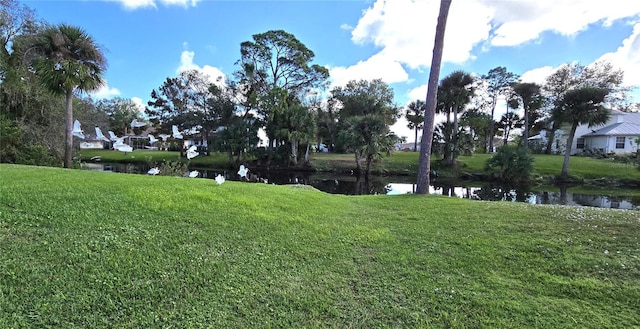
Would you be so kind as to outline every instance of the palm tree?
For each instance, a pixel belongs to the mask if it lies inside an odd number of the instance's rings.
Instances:
[[[288,138],[291,148],[291,162],[294,166],[298,166],[298,149],[301,144],[306,144],[307,148],[304,159],[306,165],[308,162],[308,155],[309,147],[316,135],[316,126],[314,113],[309,110],[309,108],[301,105],[293,105],[288,108],[286,113],[288,126]]]
[[[436,100],[444,43],[444,37],[449,9],[453,0],[441,0],[435,36],[432,60],[430,71],[426,101],[424,128],[421,144],[417,182],[416,194],[427,194],[429,186],[430,162],[430,157],[435,120]]]
[[[451,126],[452,131],[450,135],[451,139],[446,141],[445,150],[445,156],[444,163],[447,165],[454,165],[456,161],[456,150],[458,143],[457,139],[459,122],[458,114],[462,112],[467,104],[469,103],[474,92],[472,85],[474,81],[473,76],[462,71],[455,71],[444,78],[440,83],[438,96],[439,98],[438,103],[442,104],[447,114],[447,122],[449,122],[449,114],[453,113],[453,123]]]
[[[56,95],[66,95],[66,106],[65,123],[66,127],[65,140],[65,149],[64,168],[70,168],[72,164],[72,152],[73,138],[72,134],[73,118],[73,105],[74,91],[85,92],[96,90],[104,85],[103,73],[106,68],[106,60],[101,50],[92,37],[80,28],[64,24],[49,26],[40,33],[31,47],[37,54],[33,63],[33,67],[47,89]]]
[[[472,150],[475,150],[476,147],[484,146],[484,150],[488,144],[489,124],[489,114],[484,112],[479,108],[471,108],[462,115],[461,120],[461,124],[469,129],[471,139],[473,144],[472,146]]]
[[[609,89],[589,87],[582,87],[582,88],[570,90],[564,96],[561,101],[560,106],[554,114],[555,119],[560,122],[572,124],[568,136],[563,165],[560,177],[564,179],[568,178],[568,168],[572,145],[578,125],[586,124],[590,127],[606,123],[611,114],[610,110],[603,105],[605,99],[609,93]]]
[[[408,104],[407,109],[405,115],[408,121],[408,129],[414,129],[415,133],[414,148],[414,152],[417,152],[418,130],[423,129],[424,119],[425,103],[421,100],[415,100]]]
[[[388,154],[392,152],[394,146],[398,139],[396,135],[390,132],[389,127],[386,123],[384,116],[375,114],[366,114],[368,115],[348,117],[345,121],[345,128],[339,133],[345,146],[354,152],[356,163],[356,172],[358,176],[363,172],[365,176],[368,177],[370,172],[372,162],[381,158],[384,153]],[[366,168],[363,171],[361,161],[364,156]]]
[[[533,115],[533,112],[538,110],[542,105],[541,86],[534,83],[525,83],[517,82],[512,85],[513,92],[521,99],[524,111],[524,127],[522,140],[525,144],[524,145],[528,147],[528,139],[531,125],[530,120]]]
[[[521,128],[523,125],[523,121],[518,115],[513,112],[508,112],[502,115],[500,121],[496,125],[497,128],[503,129],[503,145],[507,145],[510,133],[514,128]]]

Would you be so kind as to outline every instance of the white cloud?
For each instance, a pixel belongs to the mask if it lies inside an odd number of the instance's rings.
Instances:
[[[423,100],[423,102],[426,98],[427,93],[428,89],[428,84],[423,84],[423,85],[416,87],[412,89],[408,92],[409,98],[411,100]]]
[[[226,85],[226,76],[219,68],[208,65],[201,67],[194,63],[193,60],[195,56],[195,52],[186,50],[184,50],[181,54],[180,64],[176,71],[178,73],[189,70],[197,70],[203,73],[208,76],[210,82],[215,84],[221,87]]]
[[[332,81],[332,86],[343,86],[351,80],[358,80],[363,79],[367,80],[380,79],[387,83],[392,83],[406,81],[409,77],[407,73],[399,62],[389,58],[383,54],[379,53],[364,61],[361,61],[354,65],[347,67],[336,67],[330,68],[330,77]]]
[[[493,33],[491,44],[498,46],[512,46],[536,39],[545,31],[551,31],[563,35],[570,36],[587,29],[590,24],[600,24],[607,26],[619,19],[633,17],[640,14],[640,1],[615,0],[601,1],[579,0],[526,0],[524,1],[501,1],[489,2],[493,7],[494,13],[492,22],[496,29]]]
[[[101,88],[96,91],[90,93],[92,98],[97,99],[108,99],[112,98],[121,94],[121,92],[116,88],[109,87],[107,82],[105,80],[105,83]]]
[[[625,84],[630,85],[640,86],[640,75],[637,74],[640,72],[640,23],[637,23],[634,27],[632,34],[628,38],[623,41],[621,46],[614,52],[604,54],[597,60],[608,60],[615,66],[621,69],[625,72]]]
[[[137,97],[132,97],[131,100],[136,106],[137,107],[139,112],[144,113],[145,109],[145,105],[141,98]]]
[[[370,43],[381,48],[381,52],[391,59],[407,64],[411,69],[430,66],[438,10],[440,1],[434,0],[419,1],[405,0],[397,0],[391,1],[377,0],[371,8],[367,9],[352,32],[352,41],[357,44],[366,44]],[[470,0],[461,2],[453,2],[447,24],[445,36],[445,49],[443,55],[444,61],[460,63],[472,58],[471,52],[473,45],[488,38],[491,27],[489,23],[491,11],[476,1]]]
[[[638,22],[640,13],[640,1],[614,0],[599,2],[588,0],[529,0],[507,1],[464,0],[452,2],[446,28],[443,63],[463,63],[475,59],[474,48],[482,51],[498,46],[515,46],[528,42],[539,40],[543,32],[550,32],[571,37],[595,24],[610,26],[614,21],[626,18]],[[422,69],[430,66],[437,16],[440,0],[375,0],[362,16],[352,31],[352,41],[357,45],[374,45],[379,51],[370,58],[348,67],[332,68],[331,75],[335,84],[351,79],[381,77],[387,82],[399,82],[409,80],[403,65],[411,69]],[[625,70],[626,84],[640,85],[640,76],[630,72],[640,72],[640,23],[634,27],[634,32],[617,51],[602,56]],[[545,66],[525,72],[520,79],[525,82],[542,83],[556,68]],[[409,91],[409,100],[425,99],[428,85],[424,84]],[[407,136],[406,122],[400,121],[391,128],[401,135]],[[506,110],[502,99],[496,110],[496,119]],[[408,134],[409,139],[413,139],[413,134]]]
[[[199,0],[138,0],[107,0],[112,1],[119,2],[128,10],[133,10],[143,8],[157,8],[157,4],[159,3],[166,6],[180,6],[186,8],[190,6],[194,8]]]
[[[545,82],[547,77],[548,77],[557,69],[550,66],[545,66],[530,70],[524,73],[520,77],[520,81],[526,83],[535,83],[541,85]]]
[[[605,53],[593,62],[606,61],[611,63],[617,68],[625,71],[624,80],[624,84],[630,86],[640,86],[640,75],[635,73],[640,71],[640,23],[636,23],[632,33],[629,37],[622,41],[622,45],[614,52]],[[545,66],[530,70],[522,74],[521,81],[526,82],[534,82],[539,84],[543,84],[548,76],[552,74],[558,67]],[[640,95],[636,92],[633,96],[640,101]]]
[[[354,30],[352,29],[354,28],[350,25],[345,23],[340,26],[340,29],[348,31]]]
[[[539,39],[543,32],[548,31],[567,36],[571,36],[587,29],[592,23],[607,26],[617,20],[625,18],[638,20],[640,13],[640,1],[614,0],[599,2],[588,0],[534,0],[500,1],[466,0],[453,2],[449,14],[446,29],[443,62],[462,63],[475,59],[474,49],[485,50],[493,46],[514,46]],[[375,56],[377,65],[387,73],[400,71],[389,69],[395,67],[400,69],[402,63],[411,69],[421,69],[430,66],[436,24],[440,0],[376,0],[363,14],[352,31],[352,40],[355,44],[364,45],[370,44],[380,49]],[[362,69],[373,67],[365,65],[370,61],[366,60],[349,67],[336,68],[336,74],[366,71],[368,76],[379,72]],[[538,71],[530,73],[528,78],[536,78],[532,75],[544,73]],[[394,81],[400,78],[400,75],[394,75]]]
[[[415,139],[415,131],[408,128],[408,121],[403,115],[394,125],[390,126],[390,130],[396,134],[397,136],[406,138],[407,141],[413,142]],[[421,129],[418,133],[418,141],[421,137]]]

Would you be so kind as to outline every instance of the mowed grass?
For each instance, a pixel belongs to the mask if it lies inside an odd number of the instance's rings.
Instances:
[[[480,328],[632,328],[640,323],[640,212],[633,211],[472,201],[454,198],[413,195],[385,196],[357,196],[329,195],[307,187],[228,182],[217,186],[213,180],[121,174],[0,164],[0,328],[237,328],[260,327],[323,328]]]
[[[139,149],[129,153],[125,153],[114,150],[92,149],[83,149],[79,154],[82,161],[90,161],[94,157],[100,157],[102,162],[116,162],[139,163],[160,165],[164,162],[181,162],[188,163],[195,167],[199,166],[217,168],[226,168],[228,165],[228,155],[218,152],[211,152],[209,156],[199,155],[193,159],[189,160],[184,156],[180,159],[180,152],[174,151],[143,150]]]

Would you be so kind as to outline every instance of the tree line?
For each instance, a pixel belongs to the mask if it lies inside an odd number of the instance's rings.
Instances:
[[[628,95],[630,88],[623,85],[623,71],[615,68],[610,62],[602,61],[586,66],[575,62],[562,65],[547,77],[543,84],[522,82],[517,74],[510,72],[504,67],[497,67],[480,76],[461,71],[455,71],[441,79],[438,85],[435,113],[443,115],[444,121],[434,126],[432,154],[442,154],[442,165],[455,167],[458,156],[478,152],[495,152],[496,146],[508,144],[513,138],[516,144],[531,152],[551,154],[554,150],[555,134],[563,127],[567,131],[564,152],[567,157],[571,152],[571,146],[577,126],[583,124],[594,126],[605,123],[609,118],[613,108],[623,111],[634,111],[639,106],[630,103]],[[408,105],[405,112],[409,128],[415,130],[416,137],[423,124],[425,104],[422,100],[415,100]],[[529,137],[546,131],[546,144],[533,143]],[[499,101],[505,105],[504,114],[497,120],[493,119]],[[513,129],[521,129],[521,134],[514,139],[512,135]],[[567,176],[568,159],[560,175]]]
[[[251,39],[240,44],[240,54],[235,71],[228,79],[206,76],[202,71],[190,70],[166,79],[159,87],[152,90],[143,114],[132,100],[120,98],[94,100],[86,94],[103,86],[107,63],[99,44],[81,28],[63,24],[53,25],[38,20],[32,10],[15,0],[4,0],[0,16],[3,47],[0,56],[0,139],[0,161],[5,162],[73,166],[74,143],[71,128],[74,118],[119,134],[139,134],[141,128],[129,128],[128,123],[135,118],[146,120],[159,133],[169,133],[173,125],[207,144],[211,151],[226,152],[230,164],[238,164],[252,158],[268,166],[274,163],[295,166],[308,165],[310,152],[324,144],[332,152],[348,152],[353,154],[357,172],[369,173],[373,162],[392,151],[401,139],[389,129],[402,116],[406,116],[409,128],[415,131],[414,151],[418,144],[418,131],[423,128],[425,102],[417,99],[403,108],[395,103],[393,89],[381,80],[355,80],[329,90],[329,71],[313,62],[315,54],[293,35],[283,30],[273,30],[253,35]],[[443,165],[455,166],[458,156],[475,152],[494,152],[497,136],[505,144],[511,140],[513,129],[523,129],[517,144],[532,148],[527,138],[545,129],[553,142],[553,134],[565,124],[574,129],[579,124],[597,124],[608,117],[608,103],[625,110],[628,89],[622,86],[623,73],[605,61],[587,66],[571,63],[563,65],[547,78],[543,85],[521,82],[518,76],[503,67],[497,67],[480,76],[457,70],[439,81],[435,109],[446,119],[434,128],[432,153],[443,155]],[[500,100],[505,100],[507,112],[498,120],[493,119]],[[263,130],[268,142],[266,147],[260,147],[259,130]],[[551,144],[547,144],[541,152],[551,153]]]
[[[104,84],[103,76],[107,66],[103,51],[95,40],[80,28],[63,24],[55,26],[38,20],[32,10],[16,1],[2,1],[2,46],[0,92],[2,139],[2,161],[7,162],[73,166],[73,153],[78,143],[71,134],[72,124],[76,119],[119,134],[135,134],[140,132],[128,127],[128,122],[135,118],[147,120],[158,134],[168,132],[174,126],[206,142],[211,150],[227,152],[230,163],[237,164],[246,160],[248,155],[269,165],[273,162],[297,166],[307,164],[312,147],[324,144],[333,151],[354,153],[358,170],[368,171],[372,162],[383,153],[392,150],[397,138],[388,128],[399,116],[399,107],[394,104],[393,90],[381,80],[349,82],[346,86],[334,88],[327,96],[329,73],[326,68],[312,63],[315,54],[293,35],[283,30],[275,30],[253,35],[251,40],[241,43],[237,69],[229,80],[214,80],[197,70],[185,71],[174,77],[169,77],[157,88],[152,90],[143,115],[132,100],[120,98],[94,100],[87,95]],[[266,135],[269,145],[260,149],[258,133],[261,128]]]

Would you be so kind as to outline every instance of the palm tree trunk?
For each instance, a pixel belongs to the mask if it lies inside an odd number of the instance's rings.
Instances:
[[[510,126],[506,126],[508,127],[505,127],[505,131],[503,145],[507,145],[509,136],[510,134],[510,128],[511,130]]]
[[[418,129],[416,125],[415,132],[414,148],[414,152],[417,152],[417,145],[418,133]]]
[[[436,29],[436,33],[434,43],[433,53],[427,92],[425,110],[425,115],[421,145],[418,174],[416,194],[428,194],[429,180],[432,142],[434,129],[436,105],[437,105],[437,93],[444,43],[444,38],[448,13],[452,0],[441,0],[439,14]]]
[[[275,139],[268,137],[269,139],[267,157],[267,164],[266,162],[267,167],[269,167],[273,156],[275,145]]]
[[[310,143],[308,143],[306,147],[306,149],[304,159],[304,163],[306,166],[309,162],[310,147]]]
[[[73,107],[72,109],[73,101],[73,94],[72,90],[67,90],[66,97],[66,106],[65,123],[66,127],[65,136],[65,147],[64,168],[72,168],[72,157],[73,137],[72,133],[73,123]]]
[[[366,164],[365,177],[368,178],[370,173],[371,166],[372,160],[373,159],[372,155],[367,155],[366,160]]]
[[[568,172],[568,170],[570,155],[572,148],[572,144],[575,134],[577,128],[577,124],[578,123],[574,122],[569,132],[569,135],[567,139],[567,142],[562,169],[560,177],[563,179],[567,179],[569,177]]]
[[[553,142],[555,138],[555,133],[557,132],[555,131],[559,129],[560,124],[555,122],[559,122],[560,121],[556,120],[552,123],[552,126],[550,130],[547,138],[547,142],[545,152],[545,154],[551,154],[551,151],[553,147]]]
[[[507,118],[506,122],[507,124],[505,128],[504,136],[503,145],[507,145],[508,141],[509,134],[511,127],[511,122],[508,118],[509,110],[509,100],[505,97],[506,104],[506,108],[505,117]]]
[[[448,166],[450,164],[451,148],[451,136],[450,131],[448,127],[444,127],[444,150],[443,163]]]
[[[529,148],[529,144],[528,140],[529,136],[529,116],[528,114],[529,110],[527,105],[526,102],[523,102],[524,116],[524,128],[523,137],[524,145],[528,150]]]
[[[493,153],[494,149],[494,144],[495,126],[494,117],[495,109],[497,101],[497,95],[494,95],[494,97],[492,101],[491,114],[489,124],[489,146],[487,150],[487,153]]]
[[[458,149],[458,131],[459,127],[458,118],[458,110],[457,105],[454,111],[453,131],[452,134],[452,151],[450,157],[450,165],[454,165],[456,164]]]
[[[360,155],[360,153],[357,149],[354,153],[355,153],[356,171],[357,175],[361,175],[360,174],[362,170]]]
[[[298,141],[294,139],[294,140],[291,141],[291,161],[294,166],[297,166],[298,163],[297,158]]]

